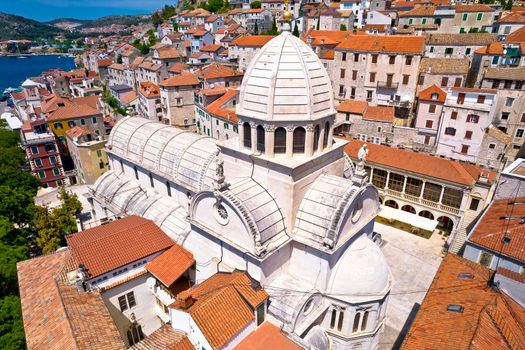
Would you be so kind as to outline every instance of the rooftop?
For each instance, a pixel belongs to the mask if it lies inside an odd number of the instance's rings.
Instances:
[[[384,122],[394,122],[394,107],[388,106],[368,106],[363,116],[363,119]]]
[[[169,287],[191,267],[195,262],[193,254],[177,244],[174,244],[173,246],[152,260],[147,266],[147,270],[167,287]]]
[[[195,348],[185,333],[174,329],[170,324],[164,324],[163,326],[148,336],[143,340],[130,347],[129,350],[195,350]]]
[[[368,105],[367,101],[359,100],[348,99],[343,101],[337,106],[337,112],[356,114],[364,114],[365,111]]]
[[[485,46],[489,44],[497,41],[498,34],[486,33],[469,33],[453,34],[449,33],[445,34],[437,33],[428,33],[425,40],[427,45],[452,45],[465,46],[469,45],[474,46]]]
[[[70,255],[70,251],[66,250],[60,252],[20,262],[17,265],[23,319],[27,345],[29,349],[84,349],[89,350],[102,349],[125,349],[124,344],[116,327],[100,295],[95,292],[79,292],[75,286],[65,285],[56,279]]]
[[[426,57],[421,59],[419,70],[421,73],[434,74],[452,74],[465,75],[468,73],[470,62],[468,58],[430,58]]]
[[[280,350],[299,350],[303,349],[288,338],[286,333],[282,331],[276,326],[266,321],[241,341],[235,348],[235,350],[265,350],[269,349]]]
[[[368,163],[381,165],[437,179],[451,182],[467,186],[471,186],[477,181],[481,174],[488,176],[489,180],[493,180],[495,174],[492,172],[477,166],[452,160],[441,158],[426,154],[403,149],[374,144],[367,144],[369,151],[367,159]],[[345,152],[352,158],[357,158],[357,154],[364,142],[356,140],[350,140],[345,147]]]
[[[525,67],[507,68],[499,67],[497,68],[485,68],[483,79],[509,80],[525,80]]]
[[[420,308],[415,319],[410,328],[401,348],[405,350],[436,349],[525,349],[525,310],[505,293],[488,287],[488,281],[491,275],[491,271],[475,263],[450,253],[444,259]]]
[[[85,265],[91,279],[143,258],[170,248],[174,243],[160,228],[151,221],[137,216],[130,216],[106,224],[66,236],[67,242],[76,261]]]
[[[191,73],[186,73],[182,72],[182,74],[168,78],[161,82],[160,86],[163,87],[169,87],[190,86],[195,86],[199,85],[199,81],[196,75],[195,75]]]
[[[364,52],[381,52],[404,53],[422,54],[424,50],[425,38],[421,36],[405,36],[401,35],[391,36],[365,35],[353,35],[352,37],[342,42],[337,46],[337,50],[363,51]]]
[[[443,103],[445,102],[447,93],[439,87],[438,86],[434,84],[434,85],[428,87],[423,90],[420,91],[418,97],[420,101],[434,101]]]
[[[485,210],[482,216],[469,235],[468,240],[471,242],[496,252],[501,250],[502,254],[525,263],[525,228],[521,218],[525,216],[525,204],[512,204],[515,200],[505,199],[492,202]],[[525,202],[525,198],[516,198],[515,202],[521,203]],[[507,243],[503,243],[504,236],[511,240]],[[504,218],[511,215],[516,218],[508,219]]]
[[[252,47],[261,47],[263,46],[272,39],[274,38],[274,36],[268,35],[245,35],[237,38],[230,44],[231,46]]]

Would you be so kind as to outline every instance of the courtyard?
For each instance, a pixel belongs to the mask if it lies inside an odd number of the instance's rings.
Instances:
[[[396,228],[376,222],[374,230],[382,235],[383,243],[381,247],[390,267],[394,281],[388,305],[385,330],[382,336],[379,349],[399,349],[407,330],[412,322],[442,260],[442,248],[444,241],[441,235],[435,233],[428,239],[410,233]]]

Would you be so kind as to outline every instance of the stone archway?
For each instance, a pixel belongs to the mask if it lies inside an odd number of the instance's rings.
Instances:
[[[437,218],[438,223],[439,221],[438,228],[450,232],[453,230],[454,226],[454,222],[450,217],[446,216],[441,216]]]
[[[399,207],[398,203],[393,200],[389,199],[384,202],[384,205],[395,209],[399,209]]]
[[[434,220],[435,217],[434,216],[431,212],[426,210],[421,210],[423,211],[420,211],[418,215],[422,217],[429,218],[427,219]]]
[[[414,214],[416,214],[416,210],[413,206],[409,205],[403,205],[401,208],[402,211],[404,211]]]

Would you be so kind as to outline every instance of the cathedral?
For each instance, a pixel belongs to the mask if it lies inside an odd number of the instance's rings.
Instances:
[[[318,349],[376,349],[383,330],[392,278],[388,265],[379,247],[370,239],[379,205],[378,190],[368,183],[364,169],[367,151],[365,146],[360,150],[358,163],[354,165],[342,150],[347,141],[332,137],[335,113],[332,87],[326,71],[316,54],[304,43],[286,30],[266,44],[257,54],[248,67],[240,88],[240,99],[237,107],[239,137],[220,142],[207,137],[139,117],[126,117],[114,127],[107,143],[110,171],[101,176],[91,188],[91,199],[97,219],[138,215],[153,221],[176,242],[192,253],[196,261],[196,282],[200,283],[219,271],[243,270],[260,283],[271,297],[267,312],[268,319],[305,345]]]

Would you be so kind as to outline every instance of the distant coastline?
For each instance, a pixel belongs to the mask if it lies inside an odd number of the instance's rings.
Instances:
[[[0,57],[21,57],[42,56],[61,56],[73,58],[76,57],[72,54],[68,53],[0,53]]]

